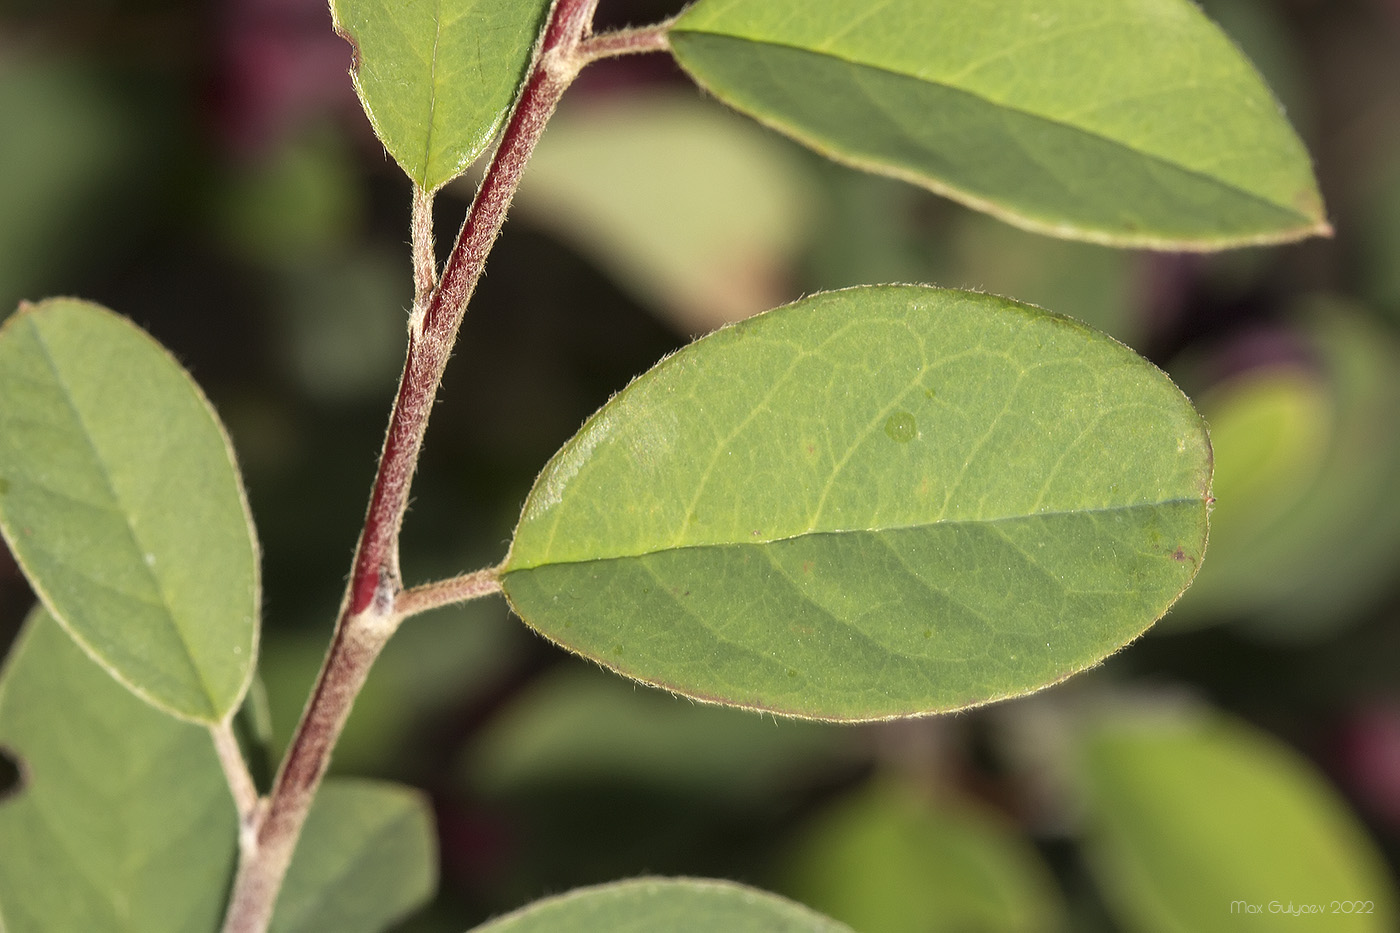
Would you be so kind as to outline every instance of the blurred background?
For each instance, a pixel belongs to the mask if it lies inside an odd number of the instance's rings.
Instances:
[[[1314,156],[1336,238],[1204,257],[1117,251],[1028,235],[916,189],[834,166],[703,99],[662,55],[599,64],[584,72],[545,137],[464,327],[428,439],[404,536],[404,568],[412,584],[499,561],[534,474],[584,419],[629,379],[700,332],[819,289],[895,280],[987,289],[1080,318],[1128,343],[1171,373],[1209,419],[1218,462],[1210,553],[1195,587],[1147,636],[1093,671],[1043,694],[955,716],[852,728],[795,723],[696,705],[623,682],[544,643],[494,599],[412,620],[390,645],[357,707],[332,769],[402,780],[428,792],[438,815],[443,864],[439,900],[401,929],[456,931],[549,892],[644,873],[722,875],[789,893],[870,933],[885,931],[1235,929],[1230,889],[1200,893],[1209,878],[1262,877],[1288,902],[1293,877],[1338,880],[1330,897],[1368,899],[1393,912],[1400,812],[1400,0],[1210,0],[1203,5],[1263,71]],[[409,185],[373,137],[346,78],[350,55],[319,0],[3,0],[0,4],[0,315],[22,300],[64,293],[103,302],[143,325],[194,373],[229,426],[244,472],[264,552],[265,626],[261,667],[277,744],[287,740],[330,634],[397,378],[412,287],[407,242]],[[8,644],[32,599],[10,557],[0,549],[0,645]],[[651,23],[679,10],[680,0],[602,0],[599,27]],[[444,255],[473,190],[461,180],[437,198],[439,237]],[[1266,804],[1272,817],[1246,833],[1230,820]]]

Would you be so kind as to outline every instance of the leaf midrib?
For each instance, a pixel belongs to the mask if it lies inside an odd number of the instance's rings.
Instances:
[[[32,319],[28,322],[64,401],[81,430],[84,442],[98,467],[98,471],[123,519],[123,524],[137,555],[147,553],[130,519],[130,512],[122,508],[124,501],[117,489],[105,459],[93,443],[93,433],[78,406],[41,327]],[[195,658],[182,628],[178,623],[172,610],[172,603],[162,577],[142,559],[134,561],[152,582],[154,588],[160,595],[164,618],[168,619],[191,670],[203,692],[211,718],[216,718],[220,704],[203,670]],[[94,647],[76,631],[66,624],[62,625],[80,645],[96,659],[100,665],[130,689],[162,708],[166,708],[165,702],[157,703],[148,691],[139,688],[118,675]],[[55,619],[60,619],[59,613],[54,613]]]
[[[676,545],[663,545],[630,553],[603,554],[579,559],[555,560],[546,559],[532,564],[505,568],[503,576],[545,567],[589,564],[614,560],[638,559],[656,554],[715,548],[761,546],[814,537],[860,534],[878,535],[893,532],[918,530],[949,526],[989,526],[1031,519],[1052,519],[1061,517],[1103,515],[1136,510],[1205,503],[1202,498],[1181,496],[1167,499],[1129,504],[1077,509],[1063,509],[999,516],[993,518],[941,520],[874,527],[806,530],[787,535],[719,541],[698,542]]]
[[[974,98],[998,110],[1060,126],[1206,182],[1218,185],[1269,208],[1290,214],[1309,226],[1317,226],[1318,220],[1288,204],[1281,204],[1253,191],[1240,187],[1234,182],[1173,160],[1157,153],[1136,148],[1121,140],[1115,139],[1096,130],[1052,116],[1000,102],[974,90],[941,81],[811,48],[765,39],[757,39],[731,33],[709,30],[677,28],[673,32],[728,39],[739,42],[784,49],[831,60],[851,67],[880,72],[898,78],[923,83]],[[762,121],[783,125],[784,131],[800,138],[811,138],[791,124],[769,114]],[[940,180],[939,184],[971,196],[982,197]],[[919,177],[932,177],[918,171]]]
[[[439,49],[443,29],[442,20],[442,0],[435,0],[433,21],[434,25],[433,44],[429,64],[429,101],[427,127],[424,142],[423,167],[423,177],[419,186],[425,190],[430,190],[429,183],[434,163],[432,146],[436,125],[436,106],[439,95],[437,70]]]

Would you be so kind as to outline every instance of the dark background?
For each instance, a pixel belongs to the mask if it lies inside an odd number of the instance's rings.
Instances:
[[[328,634],[360,522],[398,369],[411,286],[406,242],[409,186],[372,136],[346,77],[350,57],[319,0],[228,0],[224,2],[37,0],[0,4],[0,309],[55,293],[91,298],[130,316],[172,350],[204,387],[229,427],[243,467],[265,557],[265,676],[279,739],[285,739]],[[620,686],[547,645],[494,600],[412,621],[377,670],[334,765],[339,771],[393,777],[428,790],[439,815],[443,864],[440,902],[405,928],[454,930],[553,890],[645,872],[719,875],[772,885],[794,834],[828,802],[889,767],[952,787],[1001,811],[1034,840],[1058,876],[1081,930],[1106,921],[1071,842],[1026,801],[997,730],[1007,708],[889,726],[755,734],[751,720],[714,725],[716,748],[733,748],[733,767],[707,770],[664,742],[691,705]],[[1102,326],[1172,372],[1195,397],[1216,398],[1233,377],[1297,366],[1326,383],[1329,373],[1308,324],[1341,313],[1362,321],[1392,372],[1400,303],[1400,1],[1218,0],[1204,5],[1260,64],[1314,156],[1336,238],[1209,257],[1137,254],[1038,242],[914,189],[826,166],[779,140],[770,144],[806,178],[802,241],[774,246],[750,295],[785,300],[817,288],[898,279],[1001,289]],[[498,561],[535,472],[586,417],[633,376],[691,336],[674,314],[694,300],[655,298],[590,246],[585,222],[550,223],[546,197],[509,222],[469,315],[433,421],[405,532],[404,568],[414,583]],[[1332,532],[1353,546],[1303,554],[1323,580],[1341,566],[1349,594],[1274,631],[1268,600],[1184,604],[1155,632],[1087,677],[1144,696],[1162,690],[1199,697],[1275,735],[1317,764],[1395,866],[1400,860],[1400,548],[1393,527],[1371,525]],[[569,95],[595,104],[663,90],[696,96],[664,56],[595,65]],[[1388,466],[1400,432],[1400,409],[1379,409],[1368,426],[1375,448],[1325,478],[1328,488],[1345,486],[1353,470],[1371,477],[1372,519],[1400,500],[1400,471]],[[609,754],[549,750],[549,709],[592,710],[600,746],[634,727],[661,749],[648,761],[644,740]],[[0,635],[7,644],[32,600],[12,561],[0,550]],[[657,21],[680,3],[602,0],[599,27]],[[437,201],[442,248],[461,221],[470,189],[459,182]],[[714,277],[738,274],[718,260]]]

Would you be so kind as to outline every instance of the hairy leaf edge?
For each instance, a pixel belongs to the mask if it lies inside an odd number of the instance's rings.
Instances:
[[[836,152],[825,142],[777,117],[757,115],[732,105],[686,65],[683,52],[678,52],[674,40],[668,46],[679,67],[706,93],[734,111],[796,141],[832,161],[862,171],[898,180],[927,190],[1029,232],[1108,247],[1190,252],[1212,252],[1241,247],[1275,245],[1296,242],[1314,236],[1330,237],[1335,232],[1322,211],[1320,194],[1317,199],[1320,210],[1315,217],[1289,206],[1283,206],[1157,156],[1140,152],[1141,157],[1213,181],[1281,211],[1293,211],[1305,222],[1299,226],[1251,235],[1181,238],[1108,232],[1067,223],[1049,222],[1012,209],[934,177],[885,163]],[[690,33],[788,49],[821,56],[905,78],[911,76],[866,63],[854,62],[810,49],[708,31],[673,27],[668,38]],[[947,89],[978,97],[995,108],[1050,122],[1127,149],[1122,143],[1073,125],[991,101],[963,88]]]
[[[153,707],[179,720],[210,726],[229,721],[236,714],[256,675],[261,631],[262,584],[261,577],[261,550],[242,477],[231,440],[224,425],[203,390],[188,372],[162,344],[128,318],[97,303],[71,297],[54,297],[35,303],[25,302],[0,325],[0,335],[50,306],[59,302],[74,303],[107,315],[125,325],[167,357],[184,376],[216,427],[233,471],[239,502],[245,521],[253,551],[253,604],[254,618],[247,671],[230,707],[221,714],[202,717],[171,708],[128,680],[102,657],[55,609],[45,587],[29,575],[20,556],[11,543],[10,550],[17,563],[26,570],[25,577],[46,611],[93,661],[129,691]],[[9,534],[0,523],[0,532],[8,542]],[[211,712],[217,712],[212,701]]]

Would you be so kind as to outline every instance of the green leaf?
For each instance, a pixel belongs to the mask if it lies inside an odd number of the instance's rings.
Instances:
[[[1327,385],[1316,374],[1296,365],[1280,365],[1244,372],[1199,398],[1201,407],[1209,421],[1216,462],[1210,562],[1180,606],[1164,624],[1176,629],[1204,618],[1223,618],[1264,611],[1298,572],[1311,581],[1309,566],[1314,559],[1327,560],[1316,552],[1315,528],[1302,535],[1290,533],[1291,517],[1307,497],[1324,493],[1332,481],[1322,484],[1322,468],[1334,430],[1335,415]]]
[[[1393,583],[1400,544],[1400,427],[1394,415],[1400,408],[1400,341],[1357,309],[1335,300],[1310,303],[1294,323],[1317,367],[1303,372],[1276,367],[1246,373],[1202,396],[1201,404],[1219,438],[1218,534],[1200,586],[1182,606],[1183,615],[1241,619],[1254,635],[1277,640],[1315,639],[1361,618]]]
[[[838,161],[911,181],[1035,231],[1117,245],[1197,250],[1292,239],[1329,231],[1307,154],[1258,74],[1224,35],[1187,0],[1061,0],[1051,5],[1007,5],[999,0],[893,0],[873,6],[862,0],[700,0],[678,19],[670,33],[673,54],[698,83],[725,102]]]
[[[1082,757],[1090,804],[1089,855],[1109,902],[1130,930],[1190,933],[1280,929],[1286,920],[1311,929],[1377,931],[1397,929],[1396,892],[1375,846],[1320,775],[1295,753],[1253,729],[1225,719],[1197,716],[1106,722],[1088,736]],[[1289,916],[1289,905],[1309,913]]]
[[[1188,585],[1204,550],[1210,457],[1204,425],[1167,377],[1120,344],[1065,318],[989,295],[886,285],[819,295],[716,332],[664,361],[613,399],[547,465],[528,497],[503,573],[504,592],[520,616],[548,638],[630,676],[695,698],[805,717],[852,720],[946,711],[1033,691],[1088,667],[1144,631]]]
[[[128,321],[100,307],[68,298],[22,307],[0,330],[0,529],[41,600],[81,646],[130,690],[173,715],[210,724],[222,720],[238,707],[253,674],[258,630],[259,588],[257,557],[250,516],[226,435],[197,386],[164,349]]]
[[[38,609],[30,616],[0,678],[0,744],[18,757],[23,784],[18,794],[0,801],[0,926],[11,933],[68,930],[89,932],[178,933],[217,929],[232,875],[237,848],[237,816],[207,729],[166,716],[125,691],[85,655],[46,613]]]
[[[799,838],[785,867],[786,892],[865,933],[961,933],[976,930],[1022,933],[1062,929],[1065,915],[1048,871],[1024,837],[990,813],[956,799],[934,801],[914,786],[880,781],[855,793],[821,815]]]
[[[549,0],[330,0],[336,30],[354,46],[353,82],[367,115],[384,146],[418,187],[431,192],[462,173],[486,148],[502,124],[530,62],[536,38],[550,5]]]
[[[781,897],[730,882],[695,879],[665,879],[643,878],[577,890],[541,901],[474,929],[473,933],[642,933],[664,930],[673,933],[773,933],[792,930],[807,933],[851,933],[849,928]]]
[[[436,834],[430,807],[421,793],[395,784],[351,779],[332,779],[320,790],[307,819],[270,927],[272,933],[317,933],[331,929],[340,933],[377,933],[430,899],[435,888],[437,872]]]

